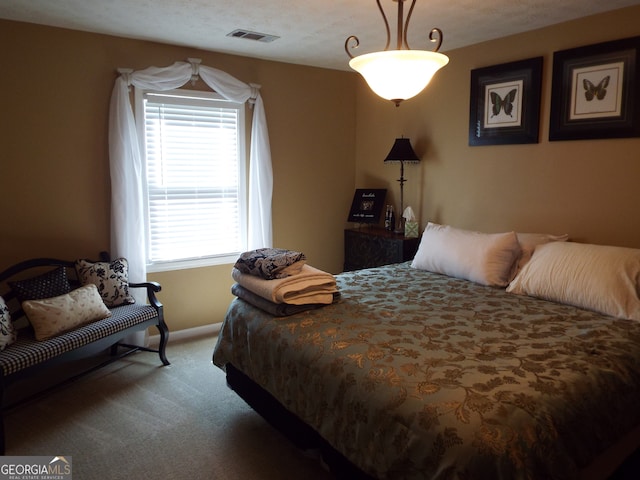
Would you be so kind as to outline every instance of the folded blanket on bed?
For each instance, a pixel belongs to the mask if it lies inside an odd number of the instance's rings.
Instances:
[[[235,283],[231,289],[231,293],[237,297],[266,312],[276,317],[283,317],[310,310],[319,308],[326,305],[319,303],[296,305],[281,303],[275,303],[266,299]],[[340,297],[340,293],[336,291],[333,295],[334,303]]]
[[[240,285],[254,293],[274,303],[284,303],[296,305],[313,304],[329,304],[333,302],[333,294],[338,291],[336,285],[335,277],[314,267],[304,264],[299,274],[280,279],[266,280],[257,276],[243,273],[235,267],[232,271],[232,277]]]
[[[236,262],[234,266],[243,273],[258,276],[268,280],[287,277],[301,272],[302,267],[305,263],[306,257],[303,253],[284,249],[274,248],[262,248],[242,253]]]

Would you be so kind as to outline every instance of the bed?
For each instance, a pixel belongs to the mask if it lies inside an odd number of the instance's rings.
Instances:
[[[213,353],[214,364],[226,371],[230,386],[272,422],[300,436],[335,455],[362,477],[381,479],[541,479],[606,478],[640,445],[640,321],[634,317],[640,312],[640,250],[574,244],[546,236],[545,241],[526,248],[521,237],[509,231],[509,254],[504,253],[504,241],[463,231],[461,238],[438,229],[427,239],[427,227],[414,261],[336,275],[339,296],[332,304],[278,317],[238,297],[231,302]],[[615,278],[594,284],[590,268],[606,277],[609,270]],[[555,298],[546,291],[560,282],[561,295],[579,298]],[[625,309],[612,315],[600,311],[613,308]],[[503,277],[496,282],[490,278],[498,269]],[[613,289],[594,296],[593,288]],[[585,282],[576,280],[577,268]],[[623,256],[622,265],[611,260]]]

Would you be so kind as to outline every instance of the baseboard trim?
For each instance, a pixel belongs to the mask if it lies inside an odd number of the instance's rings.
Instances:
[[[169,335],[169,342],[175,342],[210,336],[211,337],[215,337],[221,329],[222,323],[218,323],[206,325],[175,331],[171,331]],[[150,335],[148,341],[149,347],[158,347],[161,335],[157,334],[155,335]]]

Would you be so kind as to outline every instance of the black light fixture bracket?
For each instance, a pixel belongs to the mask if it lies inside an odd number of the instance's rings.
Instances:
[[[408,28],[415,4],[417,0],[412,0],[406,20],[404,20],[404,16],[403,7],[405,0],[392,0],[398,3],[396,50],[409,50],[411,49],[408,43],[407,38]],[[384,51],[389,50],[391,37],[391,33],[387,17],[381,4],[380,0],[376,0],[377,5],[383,19],[386,31],[386,43]],[[433,28],[429,34],[429,40],[437,45],[432,52],[438,52],[442,44],[443,38],[443,32],[438,28]],[[345,40],[345,50],[350,59],[354,58],[349,49],[359,48],[360,42],[357,36],[351,35]],[[353,42],[351,46],[348,43]]]

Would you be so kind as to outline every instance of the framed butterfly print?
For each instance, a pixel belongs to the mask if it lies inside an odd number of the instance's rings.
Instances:
[[[469,146],[489,145],[512,144],[538,143],[542,65],[543,61],[542,56],[525,60],[471,70],[471,84],[469,130]]]
[[[640,136],[640,92],[637,85],[640,80],[640,61],[638,54],[640,47],[640,36],[555,52],[553,63],[552,96],[549,141],[567,140],[636,137]]]

